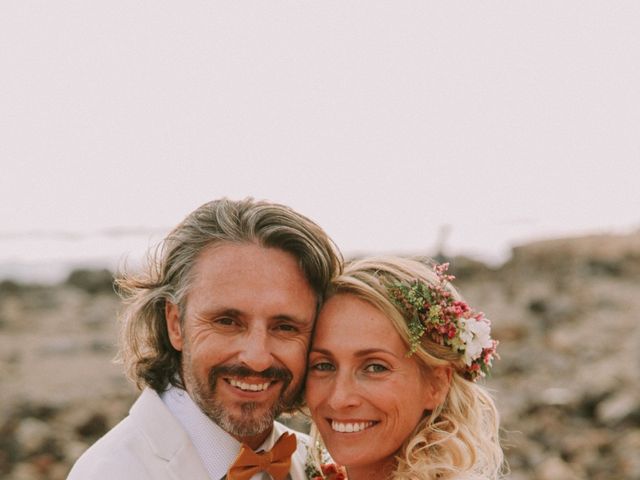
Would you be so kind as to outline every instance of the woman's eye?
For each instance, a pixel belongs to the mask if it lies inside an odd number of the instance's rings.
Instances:
[[[379,364],[370,364],[365,367],[365,372],[370,373],[380,373],[388,371],[389,369],[383,365]]]
[[[332,363],[326,362],[319,362],[312,365],[310,369],[321,372],[326,372],[335,370],[335,368]]]

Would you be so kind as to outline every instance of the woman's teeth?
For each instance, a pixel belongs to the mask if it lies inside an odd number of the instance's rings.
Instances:
[[[332,419],[331,426],[333,430],[338,432],[345,433],[359,432],[364,430],[374,425],[373,421],[362,422],[346,423],[338,422]]]

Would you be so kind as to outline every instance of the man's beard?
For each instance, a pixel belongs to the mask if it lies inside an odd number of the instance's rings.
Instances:
[[[208,378],[208,385],[203,385],[191,375],[191,372],[185,372],[190,378],[194,390],[192,394],[193,399],[203,412],[206,415],[224,430],[236,437],[246,437],[260,434],[271,429],[276,418],[284,411],[291,407],[297,396],[297,388],[291,392],[287,391],[293,378],[292,374],[287,368],[271,367],[261,372],[256,372],[241,365],[218,365],[211,369]],[[222,402],[215,398],[216,385],[222,376],[229,376],[238,378],[255,377],[263,378],[268,381],[278,380],[282,382],[280,396],[270,409],[257,417],[255,412],[261,405],[257,402],[245,402],[240,405],[241,412],[239,417],[235,416]]]

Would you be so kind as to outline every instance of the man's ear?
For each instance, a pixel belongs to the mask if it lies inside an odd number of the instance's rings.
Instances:
[[[165,314],[169,338],[172,345],[177,351],[182,351],[183,345],[182,325],[181,324],[179,307],[166,299],[165,306]]]
[[[430,371],[425,377],[424,382],[424,406],[425,410],[433,410],[443,403],[449,391],[453,372],[451,367],[447,366],[432,367]]]

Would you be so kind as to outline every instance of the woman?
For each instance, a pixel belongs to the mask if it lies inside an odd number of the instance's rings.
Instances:
[[[491,365],[497,343],[490,338],[488,319],[470,309],[449,282],[454,278],[446,273],[447,264],[431,267],[414,260],[390,257],[359,260],[348,265],[342,275],[334,281],[332,291],[319,316],[309,360],[309,371],[306,386],[306,400],[317,428],[333,459],[347,468],[349,479],[499,479],[503,460],[498,435],[498,415],[491,396],[473,381],[486,374]]]

